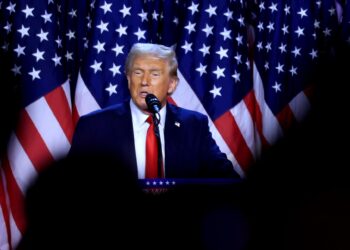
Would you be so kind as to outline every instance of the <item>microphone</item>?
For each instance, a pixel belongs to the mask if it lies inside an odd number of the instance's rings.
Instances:
[[[156,96],[152,94],[147,94],[145,100],[149,111],[153,113],[154,114],[159,113],[161,106],[160,102]]]

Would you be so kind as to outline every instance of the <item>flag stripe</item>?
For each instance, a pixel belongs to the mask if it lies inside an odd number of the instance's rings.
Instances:
[[[24,109],[20,114],[20,121],[18,129],[16,131],[16,136],[33,165],[39,172],[44,166],[53,161],[53,158],[48,148],[40,134],[28,114]]]
[[[201,103],[197,96],[187,81],[183,76],[181,72],[182,71],[178,71],[179,83],[177,87],[175,92],[173,93],[172,97],[178,105],[182,107],[186,107],[190,109],[196,110],[201,113],[206,114],[207,113]]]
[[[172,98],[179,106],[198,111],[206,115],[208,115],[198,98],[194,92],[191,87],[183,76],[180,71],[178,71],[179,83],[177,87],[175,92],[173,93]],[[232,152],[226,142],[223,138],[222,134],[212,121],[209,116],[208,116],[210,129],[217,144],[222,152],[226,153],[227,156],[233,164],[236,171],[243,177],[244,173],[236,159],[235,155]]]
[[[10,140],[8,154],[7,159],[9,162],[12,173],[17,182],[18,185],[22,192],[22,194],[26,192],[28,186],[37,174],[37,169],[33,165],[27,154],[15,135],[12,135]]]
[[[63,89],[65,96],[65,98],[67,102],[69,109],[71,115],[72,112],[72,97],[71,93],[72,95],[70,88],[71,88],[70,84],[70,80],[68,79],[65,83],[61,85],[62,90]]]
[[[233,166],[236,172],[242,177],[246,176],[245,175],[245,174],[241,168],[238,164],[235,157],[232,152],[228,149],[228,152],[230,153],[226,153],[226,154],[228,158],[229,159],[234,162]],[[216,141],[224,140],[222,138],[222,134],[215,125],[209,118],[210,123],[214,124],[213,125],[212,128],[216,128],[212,130],[219,132],[217,133],[220,133],[219,140]],[[173,103],[171,104],[177,105],[177,104],[172,97],[168,97],[168,102]],[[188,100],[187,96],[185,96],[181,95],[183,99]],[[183,92],[185,93],[189,93],[190,89],[189,90],[190,86],[189,85],[187,91]],[[182,85],[186,85],[187,84],[185,80],[184,82],[183,80]],[[214,139],[216,138],[214,135]],[[217,144],[220,145],[220,143]],[[226,141],[225,144],[226,146]],[[193,103],[192,101],[191,103]],[[224,150],[223,152],[225,152]]]
[[[79,72],[75,94],[75,104],[77,112],[77,113],[79,117],[93,111],[97,110],[101,108],[99,104],[98,104],[88,88],[87,88],[85,83]]]
[[[7,192],[9,199],[9,205],[11,212],[12,215],[15,222],[16,228],[18,228],[19,232],[23,235],[26,225],[24,210],[24,204],[23,206],[24,199],[23,194],[20,189],[13,175],[12,168],[11,170],[10,164],[6,156],[5,156],[3,161],[3,165],[4,175],[6,178],[6,184]],[[11,223],[10,222],[11,228],[11,241],[14,242],[14,236],[12,233],[15,229],[13,224]]]
[[[260,141],[259,148],[259,149],[264,150],[269,147],[269,145],[263,133],[263,126],[262,115],[259,104],[258,103],[255,97],[254,92],[255,91],[250,91],[244,99],[244,101],[250,113],[256,128],[258,132]]]
[[[218,129],[223,137],[226,143],[235,156],[244,172],[248,166],[253,162],[253,156],[243,137],[237,124],[234,118],[230,112],[226,112],[221,116],[215,120],[215,124]]]
[[[310,86],[308,87],[303,91],[306,96],[307,96],[310,103],[310,107],[311,105],[311,103],[315,102],[313,101],[315,96],[315,84],[310,84]]]
[[[10,237],[11,237],[11,232],[9,220],[9,210],[7,205],[7,201],[6,199],[7,195],[5,191],[6,181],[6,177],[5,179],[3,168],[1,164],[0,173],[0,224],[0,230],[1,234],[0,241],[0,249],[5,249],[7,250],[12,249]]]
[[[0,238],[0,249],[7,250],[11,249],[12,248],[9,244],[9,240],[8,238],[9,232],[9,228],[7,228],[8,222],[8,220],[3,219],[5,218],[3,213],[2,208],[5,206],[0,205],[0,232],[2,232],[2,234]],[[1,195],[1,191],[0,193]]]
[[[258,151],[262,150],[261,149],[260,147],[261,145],[260,141],[259,139],[257,144],[256,138],[255,127],[254,123],[247,107],[244,101],[242,101],[236,105],[235,106],[235,107],[230,110],[239,129],[239,131],[242,136],[254,159],[258,156]]]
[[[72,115],[73,127],[74,129],[80,117],[78,111],[77,107],[74,103],[73,105]]]
[[[296,120],[292,111],[289,105],[286,105],[281,112],[279,112],[276,116],[284,132],[285,131],[289,131],[287,130],[293,126],[293,124],[296,124]]]
[[[245,175],[245,174],[240,167],[236,161],[236,159],[230,150],[229,153],[226,153],[227,156],[230,160],[235,162],[235,164],[233,164],[233,166],[236,172],[243,178]],[[176,105],[178,105],[177,104],[172,97],[168,97],[168,102],[173,104]],[[221,137],[222,135],[220,131],[220,141],[222,137]],[[182,82],[182,84],[187,84],[186,82]],[[210,123],[212,123],[212,122],[209,117]],[[211,126],[214,127],[217,129],[215,126]],[[187,99],[186,97],[183,99]],[[215,130],[218,131],[220,130]],[[215,140],[215,135],[214,138]],[[187,91],[186,93],[188,93]],[[235,160],[232,160],[233,159]]]
[[[304,91],[301,91],[300,93],[293,98],[289,104],[289,106],[297,122],[300,123],[304,120],[306,116],[309,112],[311,108],[309,100]]]
[[[70,143],[71,143],[72,135],[73,134],[72,119],[71,109],[65,93],[63,88],[61,87],[56,88],[56,89],[45,96],[45,99],[53,113],[64,133],[69,142]]]
[[[3,189],[0,194],[4,194],[1,198],[0,249],[15,249],[25,230],[25,218],[23,217],[25,192],[43,168],[50,165],[53,161],[65,156],[69,149],[73,132],[72,111],[72,98],[70,90],[74,88],[67,79],[76,79],[79,64],[82,58],[84,42],[83,38],[86,34],[86,14],[91,7],[90,3],[71,1],[49,1],[45,0],[29,1],[18,0],[14,5],[11,1],[3,1],[3,8],[0,7],[0,15],[5,20],[9,20],[9,30],[0,28],[0,40],[8,44],[5,49],[1,41],[0,56],[10,59],[0,69],[2,75],[9,85],[14,87],[21,95],[20,104],[22,109],[19,113],[18,125],[9,140],[7,150],[2,157],[3,168],[1,185]],[[2,223],[6,224],[6,228],[1,227]]]
[[[11,243],[12,249],[16,249],[17,244],[19,243],[22,237],[22,233],[23,234],[19,229],[16,223],[12,213],[10,213],[10,217],[11,233]],[[22,205],[23,206],[24,206],[23,202]],[[24,200],[24,199],[25,198],[21,199]],[[25,220],[27,219],[25,218],[24,218]]]
[[[272,112],[267,104],[266,105],[264,94],[264,88],[262,82],[262,80],[258,71],[255,63],[253,63],[253,80],[255,97],[260,108],[261,114],[262,114],[263,134],[267,141],[270,145],[274,144],[278,139],[282,137],[283,133],[283,131],[277,119]]]
[[[50,153],[54,159],[59,159],[65,155],[68,151],[70,147],[70,143],[65,134],[63,130],[49,106],[44,96],[26,107],[27,112],[45,143]],[[58,144],[62,147],[57,147]]]
[[[177,104],[174,99],[170,96],[167,97],[167,102],[169,103],[177,106]]]

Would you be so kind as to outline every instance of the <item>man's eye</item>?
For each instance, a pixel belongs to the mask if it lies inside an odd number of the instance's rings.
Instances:
[[[160,74],[159,72],[153,72],[152,75],[153,76],[157,77],[161,75]]]
[[[143,73],[141,71],[137,70],[133,72],[135,73],[133,74],[137,75],[141,75]]]

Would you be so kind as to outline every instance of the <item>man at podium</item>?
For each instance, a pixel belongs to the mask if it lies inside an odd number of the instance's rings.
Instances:
[[[151,178],[186,178],[239,177],[233,168],[232,164],[221,151],[212,137],[208,124],[208,119],[205,115],[178,107],[167,102],[167,97],[174,92],[178,83],[177,70],[178,65],[174,49],[162,45],[146,43],[135,43],[131,49],[126,60],[125,68],[131,99],[123,103],[116,105],[91,113],[80,118],[74,136],[70,154],[86,154],[111,155],[123,166],[127,167],[138,179]]]

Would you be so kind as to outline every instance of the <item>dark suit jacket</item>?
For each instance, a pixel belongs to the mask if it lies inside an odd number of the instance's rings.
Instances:
[[[188,110],[169,104],[167,104],[167,111],[164,131],[165,149],[165,177],[170,178],[222,177],[238,177],[233,168],[232,164],[227,158],[225,154],[221,152],[213,139],[209,130],[207,117],[197,112]],[[85,154],[113,155],[121,165],[126,166],[137,176],[137,169],[131,112],[129,102],[124,103],[106,108],[81,117],[78,124],[74,135],[70,155]]]

